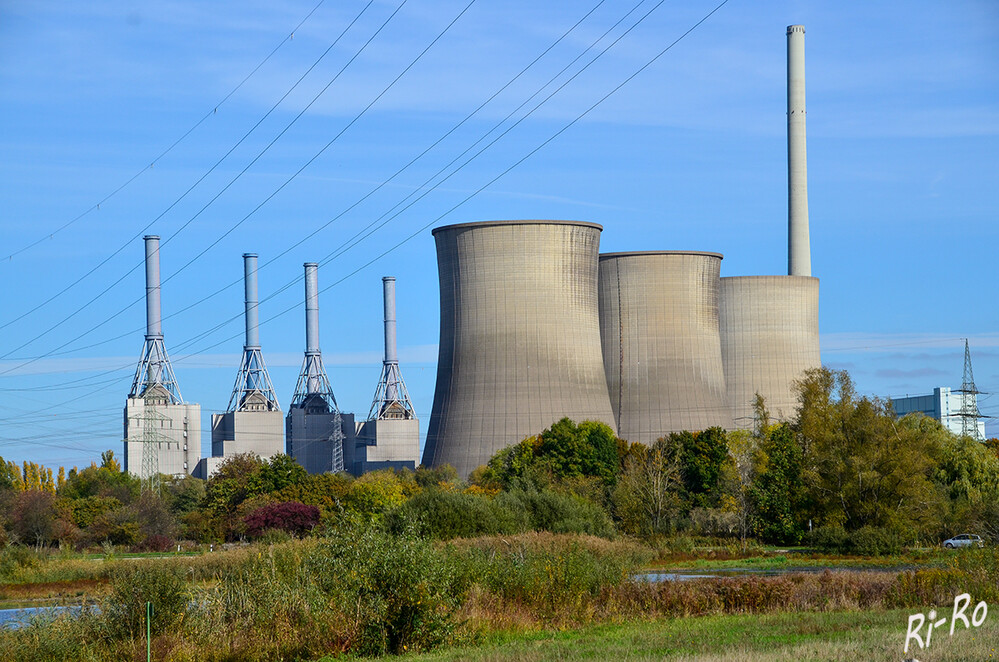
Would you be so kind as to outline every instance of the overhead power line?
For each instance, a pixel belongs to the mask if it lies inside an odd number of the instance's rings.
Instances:
[[[3,258],[2,262],[9,262],[16,256],[42,243],[91,213],[99,209],[101,205],[106,203],[146,172],[154,168],[155,164],[169,153],[207,120],[217,114],[218,109],[224,105],[253,75],[277,53],[311,17],[326,0],[320,0],[292,30],[231,90],[196,122],[165,149],[152,159],[148,164],[106,195],[93,205],[51,232],[46,234],[33,242],[14,251]],[[4,324],[0,329],[8,325]]]

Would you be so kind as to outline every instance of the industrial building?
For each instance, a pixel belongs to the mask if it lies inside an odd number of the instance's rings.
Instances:
[[[305,358],[286,419],[286,452],[310,473],[339,472],[344,471],[344,445],[354,445],[355,430],[353,414],[343,414],[339,409],[323,362],[319,344],[318,294],[318,265],[314,263],[305,263],[306,344]]]
[[[966,427],[967,411],[978,412],[977,393],[965,393],[960,390],[954,391],[949,387],[935,387],[932,394],[889,398],[896,416],[902,416],[912,413],[921,413],[940,422],[944,428],[957,435],[968,433]],[[985,422],[980,415],[973,418],[970,436],[980,441],[985,441]]]
[[[788,229],[788,275],[721,277],[722,254],[701,251],[645,250],[599,254],[600,224],[564,220],[500,220],[453,224],[434,229],[440,284],[440,336],[437,381],[423,458],[427,466],[453,465],[464,477],[500,450],[542,430],[564,417],[605,422],[622,438],[648,444],[673,431],[752,427],[756,395],[762,395],[773,419],[788,419],[796,413],[795,383],[806,370],[820,366],[818,324],[819,280],[811,276],[807,196],[803,27],[787,27]],[[262,357],[258,328],[257,255],[244,254],[246,336],[241,365],[226,413],[212,415],[212,456],[201,460],[195,473],[206,479],[226,456],[252,452],[264,459],[284,450],[310,472],[348,471],[356,475],[380,468],[414,468],[419,462],[419,422],[400,372],[396,343],[395,277],[384,277],[384,361],[371,409],[365,422],[339,411],[319,348],[317,263],[305,263],[306,354],[287,418],[282,413]],[[183,404],[163,345],[160,327],[158,241],[147,236],[147,336],[126,409],[125,466],[135,474],[190,472],[200,455],[199,406]],[[928,408],[943,411],[948,405],[942,400]]]
[[[253,453],[264,459],[285,451],[284,432],[284,418],[262,356],[259,335],[258,291],[257,282],[257,254],[243,254],[244,264],[245,307],[245,341],[241,363],[226,413],[212,415],[212,456],[224,458],[239,453]]]
[[[159,237],[154,235],[145,236],[146,317],[147,323],[145,340],[124,411],[124,470],[142,479],[154,478],[161,473],[178,476],[193,473],[201,454],[200,405],[184,403],[165,347],[162,332],[159,247]]]
[[[449,463],[465,476],[496,452],[542,430],[561,418],[604,421],[626,440],[650,443],[670,432],[711,427],[748,428],[754,424],[753,403],[762,394],[774,419],[790,419],[797,411],[794,385],[807,369],[820,367],[818,324],[819,281],[811,276],[807,196],[803,27],[787,27],[788,224],[788,276],[720,277],[721,254],[696,251],[641,251],[598,255],[601,226],[573,221],[488,221],[435,228],[440,284],[441,325],[437,383],[423,462],[431,467]]]
[[[821,367],[818,325],[819,281],[811,276],[807,190],[804,28],[798,24],[787,27],[788,258],[788,276],[753,276],[721,279],[719,318],[723,358],[729,402],[735,427],[750,428],[754,422],[753,404],[756,394],[762,395],[772,418],[785,420],[795,415],[798,403],[793,386],[807,369]]]
[[[368,471],[390,468],[399,469],[404,468],[415,469],[419,462],[419,421],[417,417],[399,367],[396,335],[397,331],[395,287],[396,279],[387,275],[383,279],[384,325],[384,357],[382,370],[367,420],[356,425],[356,443],[347,442],[345,449],[346,465],[353,475],[360,475]]]

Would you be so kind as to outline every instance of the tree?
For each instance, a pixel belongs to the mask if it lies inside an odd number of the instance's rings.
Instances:
[[[809,370],[799,384],[799,416],[794,426],[803,454],[803,480],[810,493],[809,514],[824,524],[840,525],[850,531],[866,526],[906,528],[919,527],[925,532],[938,530],[942,498],[930,479],[941,454],[940,438],[913,418],[895,419],[888,404],[877,398],[858,397],[847,373],[823,368]]]
[[[41,490],[26,490],[19,494],[12,516],[12,528],[14,532],[24,543],[34,545],[39,548],[49,545],[53,540],[57,530],[56,521],[59,516],[56,506],[56,498],[53,493]]]
[[[249,492],[255,494],[267,494],[281,489],[289,485],[298,484],[305,480],[308,475],[307,471],[290,456],[279,452],[263,462],[258,471],[252,474],[249,479]]]
[[[765,542],[779,544],[798,544],[804,532],[798,517],[797,504],[802,487],[801,476],[802,453],[790,425],[785,423],[768,426],[758,431],[757,451],[754,458],[753,478],[749,490],[753,505],[752,529]]]
[[[717,507],[721,494],[719,483],[724,466],[729,460],[729,454],[725,431],[717,426],[700,432],[675,432],[670,434],[670,438],[681,447],[684,484],[695,505],[710,508]]]
[[[615,509],[624,529],[639,535],[664,534],[673,530],[681,505],[679,491],[683,484],[682,471],[682,457],[683,449],[677,436],[671,436],[659,439],[649,448],[633,444],[627,457],[625,470],[614,490],[613,499]]]
[[[268,503],[258,508],[248,515],[244,520],[247,532],[250,536],[257,537],[267,530],[272,529],[279,529],[300,536],[312,530],[319,522],[319,509],[315,506],[306,505],[298,502],[284,502]]]

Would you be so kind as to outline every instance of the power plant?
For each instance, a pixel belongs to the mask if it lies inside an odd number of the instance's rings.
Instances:
[[[339,409],[323,363],[319,343],[318,294],[318,264],[305,262],[306,344],[305,358],[286,420],[286,452],[311,473],[338,472],[344,471],[344,444],[354,442],[354,418],[352,414],[343,414]]]
[[[160,473],[180,476],[192,473],[201,458],[200,405],[184,403],[163,341],[161,307],[159,237],[154,235],[144,236],[145,252],[146,305],[146,331],[145,340],[127,400],[124,415],[124,470],[142,479],[155,479]]]
[[[501,449],[538,432],[566,415],[575,420],[601,420],[613,426],[614,421],[603,365],[598,314],[597,261],[601,225],[568,221],[500,221],[450,225],[434,229],[440,280],[441,329],[436,390],[422,463],[431,466],[452,464],[463,477]]]
[[[818,280],[811,277],[808,225],[805,126],[803,26],[787,27],[788,130],[788,276],[720,277],[721,254],[695,251],[640,251],[597,255],[601,226],[567,221],[510,221],[457,224],[435,229],[440,281],[441,326],[437,384],[423,463],[429,466],[452,464],[464,476],[502,448],[537,433],[563,417],[607,422],[624,439],[648,444],[673,431],[752,427],[756,395],[762,395],[773,418],[788,418],[796,412],[794,385],[806,369],[820,366],[818,326]]]
[[[808,222],[804,74],[804,27],[787,27],[788,275],[721,277],[722,254],[687,250],[639,250],[599,254],[600,224],[566,220],[502,220],[461,223],[434,228],[440,287],[440,336],[436,386],[422,463],[433,467],[450,464],[464,477],[503,448],[537,434],[561,418],[602,421],[624,440],[649,444],[674,431],[750,428],[755,422],[754,401],[762,395],[773,419],[793,417],[797,406],[794,385],[806,369],[820,367],[818,324],[819,280],[811,276]],[[264,458],[285,451],[311,473],[346,471],[356,474],[383,468],[415,468],[419,462],[419,421],[399,369],[396,335],[395,277],[384,276],[384,361],[367,420],[359,422],[339,408],[323,364],[319,343],[317,263],[305,263],[306,353],[287,418],[281,410],[260,351],[256,254],[244,254],[246,336],[241,365],[226,413],[212,415],[212,456],[200,461],[199,405],[183,405],[163,344],[159,308],[158,238],[146,237],[147,271],[147,338],[126,407],[126,468],[137,476],[191,471],[206,479],[226,456],[249,452]]]
[[[353,474],[359,475],[368,471],[389,468],[398,469],[402,468],[415,469],[419,462],[419,422],[399,368],[396,339],[396,321],[395,278],[387,275],[383,279],[384,319],[384,354],[383,367],[367,420],[357,425],[356,443],[348,445],[347,465]]]
[[[244,263],[245,309],[245,341],[241,363],[226,413],[212,415],[212,455],[216,457],[226,457],[239,453],[254,453],[264,459],[285,451],[284,432],[284,418],[262,356],[259,335],[259,321],[257,275],[257,254],[248,253],[243,255]]]

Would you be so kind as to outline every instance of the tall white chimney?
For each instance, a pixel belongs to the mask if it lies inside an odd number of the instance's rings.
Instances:
[[[787,100],[788,162],[788,275],[811,276],[807,189],[805,78],[804,45],[804,27],[800,25],[787,26]]]

